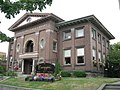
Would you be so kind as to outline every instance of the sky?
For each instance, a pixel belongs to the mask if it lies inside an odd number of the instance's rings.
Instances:
[[[118,0],[53,0],[53,2],[51,6],[47,6],[47,8],[41,12],[46,13],[52,13],[67,21],[70,20],[75,19],[86,16],[94,14],[101,22],[115,37],[115,39],[110,41],[111,44],[115,43],[120,41],[120,12]],[[15,17],[16,18],[11,18],[10,20],[5,18],[5,14],[4,13],[0,13],[0,20],[1,22],[0,27],[0,31],[1,31],[11,37],[15,36],[13,35],[15,34],[7,29],[16,21],[26,13],[26,11],[20,11],[22,12]],[[0,52],[8,52],[8,43],[6,42],[2,43],[0,43]],[[34,12],[38,12],[40,11],[36,11]]]

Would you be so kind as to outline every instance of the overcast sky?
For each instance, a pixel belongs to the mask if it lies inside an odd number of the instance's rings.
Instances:
[[[118,0],[53,0],[52,6],[50,8],[48,5],[47,9],[43,10],[44,14],[45,12],[48,13],[53,13],[58,16],[65,20],[70,20],[86,16],[94,14],[102,23],[115,37],[116,39],[110,41],[111,43],[115,43],[120,41],[120,13]],[[5,18],[5,16],[2,12],[0,15],[0,20],[1,22],[0,27],[0,31],[1,31],[11,37],[14,36],[14,33],[9,31],[8,30],[9,27],[22,16],[25,12],[26,11],[22,11],[19,15],[16,16],[16,18],[13,18],[9,20]],[[6,52],[7,54],[8,50],[8,43],[0,43],[0,52]]]

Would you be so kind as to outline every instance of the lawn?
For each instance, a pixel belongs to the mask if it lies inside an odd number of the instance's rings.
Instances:
[[[52,83],[50,82],[40,82],[36,81],[38,82],[32,81],[33,82],[25,81],[24,82],[24,78],[20,78],[21,77],[17,78],[10,78],[2,82],[0,82],[0,84],[4,84],[8,85],[17,86],[23,87],[34,88],[45,90],[97,90],[97,88],[101,85],[105,83],[110,83],[118,81],[120,81],[120,79],[118,78],[105,78],[101,77],[93,78],[62,78],[62,80],[60,81],[56,81]]]

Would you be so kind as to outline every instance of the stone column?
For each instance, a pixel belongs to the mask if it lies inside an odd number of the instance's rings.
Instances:
[[[35,60],[33,59],[32,71],[31,75],[32,74],[34,74],[35,70]]]
[[[14,70],[14,64],[16,56],[16,36],[14,39],[14,44],[13,53],[13,57],[12,66],[12,70]]]
[[[24,60],[22,60],[22,73],[24,73]]]

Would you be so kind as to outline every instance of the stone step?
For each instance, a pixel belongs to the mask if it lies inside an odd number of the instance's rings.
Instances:
[[[105,90],[120,90],[120,85],[118,84],[108,84],[102,89]]]

